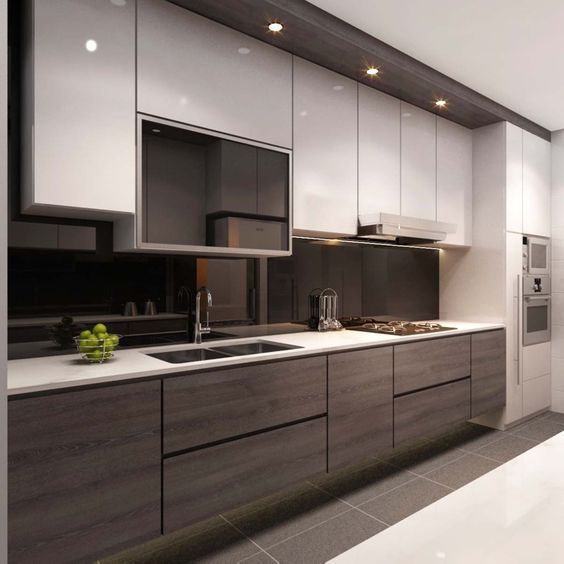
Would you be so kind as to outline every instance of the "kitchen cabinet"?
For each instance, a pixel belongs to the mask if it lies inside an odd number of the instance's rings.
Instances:
[[[523,401],[523,416],[527,416],[550,407],[551,403],[551,344],[548,342],[523,347],[522,357]]]
[[[418,107],[409,104],[401,101],[401,215],[409,217],[431,220],[437,220],[436,151],[436,137],[437,133],[436,116]]]
[[[457,228],[456,232],[448,235],[442,243],[450,245],[471,246],[472,242],[472,131],[441,117],[437,117],[436,151],[437,213],[437,221],[456,224]]]
[[[398,395],[470,376],[471,367],[470,362],[470,335],[440,338],[429,341],[423,341],[401,345],[394,347],[394,393]]]
[[[9,221],[8,228],[8,247],[13,248],[42,249],[84,251],[96,251],[96,228],[87,226],[61,225],[50,223],[39,223],[23,221]]]
[[[349,79],[307,61],[294,57],[294,97],[293,210],[294,234],[308,235],[349,236],[356,235],[358,218],[357,197],[357,83]]]
[[[505,330],[492,331],[472,335],[472,374],[471,383],[472,405],[472,417],[476,417],[494,409],[504,407],[506,400],[506,339]]]
[[[161,471],[160,410],[160,381],[142,382],[11,400],[8,404],[8,480],[9,554],[10,562],[61,562],[94,561],[99,557],[158,536],[160,532]]]
[[[366,457],[375,456],[378,452],[393,446],[393,354],[392,347],[379,348],[335,354],[328,357],[328,471],[357,462]]]
[[[24,51],[22,125],[22,209],[26,214],[111,219],[135,212],[135,2],[114,2],[53,0],[48,2],[27,0],[24,40]]]
[[[326,356],[270,363],[210,372],[167,379],[163,381],[163,451],[167,453],[197,446],[323,414],[327,410],[326,399],[327,377]]]
[[[411,440],[444,430],[453,425],[471,419],[471,387],[470,378],[456,381],[394,398],[394,447]]]
[[[547,237],[551,237],[551,143],[529,132],[523,131],[523,234]]]
[[[358,103],[358,204],[359,214],[372,214],[381,212],[401,215],[401,166],[400,162],[401,138],[400,100],[365,85],[359,84]]]
[[[287,148],[292,148],[292,55],[164,0],[138,0],[137,55],[137,110],[144,113],[249,139]]]
[[[512,232],[523,233],[523,130],[512,124],[507,123],[505,129],[505,170],[506,178],[505,182],[506,216],[506,230]]]
[[[165,459],[163,466],[163,530],[165,534],[203,519],[231,509],[317,475],[326,471],[327,439],[326,416],[308,421]]]
[[[283,218],[288,217],[289,159],[288,154],[224,140],[211,143],[207,156],[208,181],[207,186],[207,213],[229,212]]]

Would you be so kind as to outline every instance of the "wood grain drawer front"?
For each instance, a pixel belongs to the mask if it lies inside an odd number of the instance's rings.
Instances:
[[[394,347],[394,394],[398,395],[431,386],[463,378],[470,375],[470,335],[435,339],[401,345]]]
[[[506,339],[505,330],[480,333],[472,335],[472,418],[494,409],[503,407],[506,402]]]
[[[161,499],[160,380],[63,393],[11,401],[8,405],[9,427],[9,543],[10,562],[92,562],[100,557],[160,535]]]
[[[450,425],[470,419],[470,378],[460,381],[442,385],[437,387],[395,398],[394,403],[394,446],[402,443],[443,429]]]
[[[326,471],[326,417],[320,418],[185,454],[165,459],[163,470],[163,507],[164,533],[166,533],[272,493],[315,475]]]
[[[358,461],[366,457],[375,455],[378,451],[393,446],[393,347],[375,349],[341,353],[329,356],[328,365],[328,462],[329,471]]]
[[[318,415],[326,413],[326,356],[320,356],[209,372],[164,380],[163,410],[164,452],[169,453]]]

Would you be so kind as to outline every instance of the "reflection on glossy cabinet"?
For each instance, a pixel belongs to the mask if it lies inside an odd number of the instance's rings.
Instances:
[[[91,217],[106,219],[135,211],[135,2],[101,2],[97,0],[83,0],[76,2],[65,0],[28,0],[24,38],[24,87],[22,128],[23,150],[22,177],[23,210],[27,213],[54,216]]]
[[[457,228],[456,232],[448,235],[444,242],[447,244],[469,246],[472,244],[472,132],[468,129],[441,117],[437,117],[437,220],[444,222],[456,224]]]
[[[294,170],[293,186],[294,204],[294,234],[357,235],[357,83],[349,79],[307,61],[294,57],[294,152],[293,156]]]
[[[358,182],[359,214],[385,213],[400,214],[400,196],[401,192],[400,175],[400,101],[373,88],[359,84],[359,114],[358,127],[359,143]]]
[[[547,237],[551,237],[551,143],[524,130],[523,135],[523,232],[527,234]]]
[[[165,118],[287,148],[292,146],[292,55],[163,0],[138,0],[138,111]]]
[[[401,101],[401,214],[405,216],[431,220],[436,220],[436,115]]]

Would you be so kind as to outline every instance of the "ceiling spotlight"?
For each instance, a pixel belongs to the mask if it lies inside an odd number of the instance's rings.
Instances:
[[[445,107],[447,103],[446,100],[442,99],[439,99],[435,101],[435,105],[440,108],[441,108]]]
[[[98,46],[97,42],[93,39],[90,39],[86,41],[85,46],[86,50],[90,52],[94,52],[96,51]]]
[[[378,74],[379,70],[379,69],[375,67],[371,67],[366,70],[366,74],[370,76],[374,76]]]
[[[273,22],[268,25],[268,29],[271,31],[276,33],[281,31],[283,30],[283,26],[281,23],[277,22]]]

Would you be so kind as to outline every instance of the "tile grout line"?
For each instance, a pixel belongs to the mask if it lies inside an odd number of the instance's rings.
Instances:
[[[391,526],[382,520],[366,512],[359,507],[352,504],[344,499],[334,495],[315,484],[311,482],[309,482],[312,486],[320,491],[329,495],[347,505],[352,509],[356,509],[367,516],[379,522],[387,527]]]
[[[259,551],[241,560],[239,560],[237,564],[244,561],[254,557],[260,553],[265,553],[269,557],[273,559],[277,564],[279,564],[278,560],[275,559],[265,550],[257,543],[253,539],[248,536],[238,527],[229,521],[223,514],[219,514],[219,517],[222,519],[230,526],[238,532],[245,538],[248,540],[255,546],[259,549]]]

